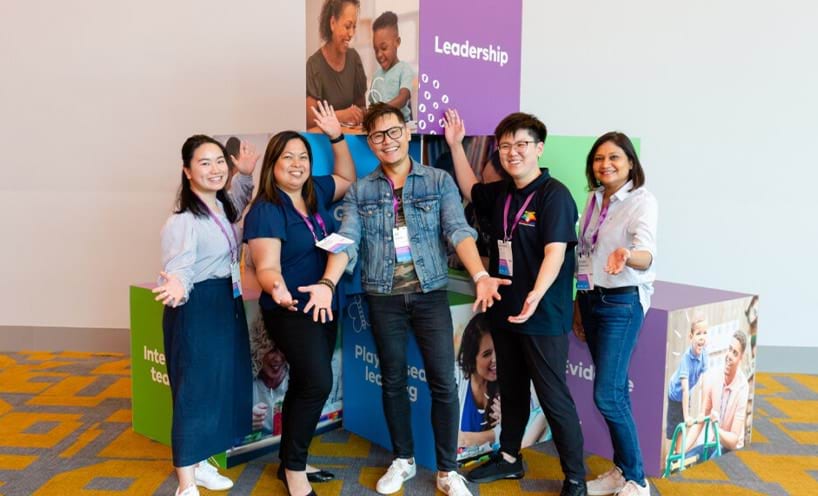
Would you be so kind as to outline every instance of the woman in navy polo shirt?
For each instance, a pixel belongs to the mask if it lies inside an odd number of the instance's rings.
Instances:
[[[614,468],[587,484],[588,495],[617,494],[621,496],[650,495],[650,489],[643,470],[643,462],[629,396],[628,368],[649,303],[655,277],[654,258],[656,251],[657,203],[655,197],[644,187],[645,175],[630,139],[624,133],[610,132],[600,137],[591,148],[586,160],[586,173],[590,194],[579,225],[580,233],[577,249],[577,296],[574,315],[574,332],[579,338],[587,341],[596,370],[594,382],[594,401],[608,426],[614,450]]]
[[[322,319],[316,322],[302,311],[309,296],[299,292],[298,287],[312,284],[323,275],[328,253],[314,245],[333,231],[333,220],[330,208],[332,203],[342,198],[355,178],[354,164],[333,108],[323,101],[314,110],[316,123],[331,140],[334,157],[334,175],[319,177],[312,177],[312,153],[308,141],[296,131],[283,131],[272,137],[265,152],[259,190],[245,221],[245,233],[258,280],[263,290],[260,301],[266,329],[271,339],[283,351],[290,366],[289,386],[283,402],[279,476],[293,496],[314,494],[309,483],[328,480],[334,476],[306,465],[307,451],[323,406],[331,390],[332,380],[331,358],[335,347],[336,323],[328,318],[331,309],[321,309]]]

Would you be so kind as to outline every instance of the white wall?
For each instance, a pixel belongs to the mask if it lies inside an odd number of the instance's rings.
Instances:
[[[6,0],[0,8],[0,143],[4,152],[0,198],[1,261],[0,325],[128,328],[127,284],[152,279],[158,269],[158,231],[169,210],[178,181],[180,143],[191,133],[265,132],[303,125],[304,5],[286,0],[175,3],[149,0],[132,4],[91,0],[70,3]],[[817,111],[818,66],[814,62],[818,33],[810,25],[818,16],[818,7],[805,0],[766,5],[766,9],[735,0],[678,2],[564,2],[524,0],[522,109],[541,115],[552,133],[591,135],[617,128],[641,138],[649,186],[661,200],[660,279],[761,293],[761,341],[763,345],[818,346],[811,308],[818,276],[810,249],[818,244],[809,187]]]
[[[815,313],[818,275],[813,253],[818,242],[812,181],[816,167],[813,149],[818,135],[818,32],[814,28],[818,4],[805,0],[786,0],[777,3],[730,0],[713,1],[657,2],[646,0],[618,2],[565,2],[528,0],[524,2],[522,85],[522,108],[540,115],[554,134],[599,135],[614,128],[641,138],[648,185],[660,201],[659,279],[761,294],[759,344],[818,347]]]

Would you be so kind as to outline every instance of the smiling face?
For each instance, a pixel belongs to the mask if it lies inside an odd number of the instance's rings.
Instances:
[[[286,361],[282,352],[274,347],[262,358],[262,367],[259,373],[259,377],[266,386],[273,389],[277,388],[283,381],[287,372]]]
[[[398,60],[397,53],[401,40],[397,32],[394,27],[387,27],[378,29],[373,32],[373,46],[376,59],[383,70],[386,71],[396,64]]]
[[[543,151],[544,143],[540,141],[526,129],[519,129],[514,134],[508,133],[502,136],[498,141],[499,156],[502,167],[511,177],[518,186],[526,185],[540,174],[538,160]]]
[[[301,139],[293,138],[287,142],[281,154],[274,164],[274,177],[277,186],[288,193],[296,193],[300,192],[302,187],[309,177],[311,170],[309,156],[307,149],[304,143]]]
[[[190,181],[192,190],[198,194],[203,195],[213,195],[224,187],[228,177],[228,165],[221,147],[213,143],[204,143],[195,149],[189,167],[184,167],[183,169],[186,176]]]
[[[724,383],[729,383],[735,375],[739,364],[740,364],[743,354],[741,344],[737,338],[733,337],[730,342],[725,358],[724,374],[726,379]]]
[[[593,172],[596,179],[607,191],[614,192],[618,191],[628,180],[633,164],[624,151],[624,150],[611,141],[607,141],[598,147],[593,158]]]
[[[330,20],[330,29],[332,33],[332,37],[331,42],[339,51],[344,52],[349,48],[352,39],[355,33],[357,25],[358,9],[356,5],[349,2],[345,2],[338,17],[332,17]]]
[[[476,359],[476,372],[479,377],[486,381],[493,382],[497,380],[496,361],[496,357],[491,334],[487,333],[481,337],[480,345]]]
[[[708,329],[707,323],[703,321],[700,321],[693,324],[690,332],[691,348],[693,352],[696,356],[701,356],[702,353],[706,345]]]
[[[408,158],[408,154],[410,138],[410,134],[404,123],[399,120],[397,116],[392,113],[388,113],[377,119],[368,134],[371,136],[376,133],[383,133],[383,142],[374,144],[371,139],[367,139],[370,148],[382,165],[393,167],[403,164]],[[386,131],[399,126],[402,130],[400,137],[394,139],[388,135]]]

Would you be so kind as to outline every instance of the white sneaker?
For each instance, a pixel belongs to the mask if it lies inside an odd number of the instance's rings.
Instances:
[[[650,496],[650,487],[648,481],[644,479],[645,486],[643,486],[634,481],[630,480],[625,484],[622,490],[617,493],[617,496]]]
[[[200,496],[197,486],[194,484],[189,486],[186,489],[180,493],[178,488],[175,494],[177,495],[175,496]]]
[[[376,491],[381,494],[386,495],[394,493],[400,490],[403,483],[416,475],[416,465],[413,458],[409,459],[395,458],[384,475],[378,481],[376,485]]]
[[[455,471],[450,471],[442,478],[439,474],[437,477],[437,487],[440,491],[449,496],[472,496],[472,494],[467,487],[465,483],[465,478]]]
[[[217,491],[230,489],[233,486],[233,482],[228,478],[220,474],[215,466],[211,464],[208,460],[204,460],[197,465],[194,469],[194,476],[196,485],[204,487],[208,489]]]
[[[621,471],[616,465],[613,468],[599,476],[594,480],[587,482],[587,494],[590,496],[599,496],[613,494],[617,493],[625,487],[626,483]]]

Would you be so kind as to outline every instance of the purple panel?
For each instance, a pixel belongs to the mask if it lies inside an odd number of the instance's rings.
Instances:
[[[648,313],[632,358],[629,376],[632,383],[631,400],[641,446],[646,474],[653,476],[660,476],[661,445],[664,434],[662,430],[667,329],[667,311],[651,309]],[[571,334],[567,367],[568,384],[577,407],[583,430],[585,450],[611,460],[613,455],[608,429],[603,418],[594,405],[592,380],[594,372],[592,361],[587,345]]]
[[[654,286],[655,292],[651,300],[651,308],[655,308],[669,311],[686,308],[723,301],[732,300],[752,296],[751,294],[735,292],[662,281],[655,281]]]
[[[456,107],[466,122],[468,135],[491,135],[498,122],[506,115],[519,110],[522,0],[507,0],[500,2],[493,0],[420,0],[419,48],[418,134],[436,134],[442,131],[440,121],[445,109]]]

